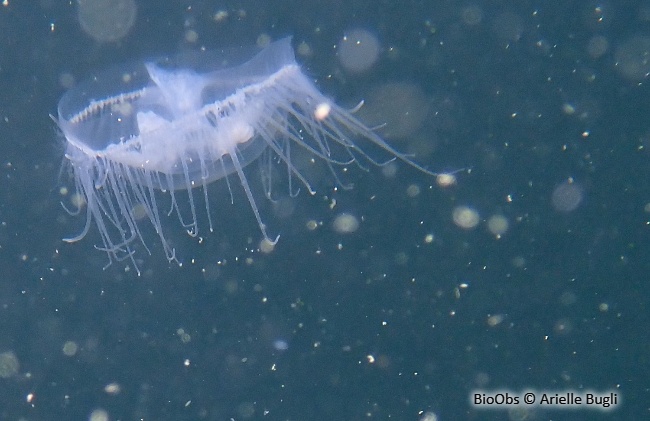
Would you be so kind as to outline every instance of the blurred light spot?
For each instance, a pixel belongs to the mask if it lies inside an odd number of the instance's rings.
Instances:
[[[76,354],[78,350],[78,345],[76,342],[72,341],[66,341],[63,347],[63,354],[69,357],[76,355]]]
[[[650,72],[650,37],[637,35],[630,38],[619,45],[616,49],[614,54],[615,58],[615,65],[618,72],[621,76],[633,82],[641,81],[647,77]]]
[[[117,383],[108,383],[104,388],[105,393],[109,394],[110,395],[118,395],[121,391],[121,386]]]
[[[420,421],[438,421],[438,418],[436,414],[432,412],[427,412],[423,413],[419,420]]]
[[[468,5],[470,6],[463,7],[461,11],[461,18],[464,23],[469,26],[474,26],[480,24],[483,18],[483,12],[481,8],[477,5]]]
[[[379,42],[375,36],[367,30],[359,29],[354,29],[347,32],[338,45],[338,56],[342,66],[348,71],[352,73],[361,73],[366,71],[372,67],[378,58],[380,47]]]
[[[560,334],[564,335],[568,334],[572,332],[574,327],[574,323],[570,320],[565,318],[564,319],[560,319],[555,323],[554,327],[554,331],[556,334]]]
[[[357,217],[353,215],[346,213],[340,213],[335,219],[333,223],[333,227],[335,231],[341,234],[345,234],[354,232],[358,229],[359,225],[359,221]]]
[[[267,254],[272,253],[275,247],[275,244],[267,239],[268,238],[263,238],[260,242],[259,244],[259,248],[262,253]]]
[[[506,217],[502,215],[494,215],[489,218],[487,222],[488,230],[499,239],[507,231],[509,227],[509,223]]]
[[[502,323],[505,318],[505,315],[501,314],[496,314],[498,315],[490,315],[487,320],[487,322],[488,326],[493,327],[494,327]]]
[[[436,182],[439,186],[444,188],[449,187],[456,184],[457,180],[455,174],[447,173],[440,173],[442,174],[438,174],[436,178]]]
[[[475,228],[478,224],[480,219],[477,211],[469,207],[465,206],[459,206],[453,209],[452,215],[454,223],[458,226],[464,229],[471,229]]]
[[[20,364],[18,359],[15,354],[11,351],[7,351],[0,354],[0,378],[9,378],[13,376],[18,373]]]
[[[417,197],[420,194],[421,190],[419,186],[415,184],[412,184],[407,187],[406,193],[408,197],[413,198]]]
[[[279,351],[284,351],[288,349],[290,347],[289,346],[288,342],[282,339],[276,339],[275,341],[274,339],[273,346],[274,348]]]
[[[107,411],[103,409],[96,409],[91,412],[91,413],[88,418],[89,421],[109,421],[109,415]]]
[[[78,20],[83,30],[94,39],[100,42],[114,42],[119,40],[126,36],[135,22],[137,13],[137,8],[134,0],[78,0]]]
[[[417,85],[401,82],[385,84],[372,89],[364,105],[358,113],[367,125],[379,127],[377,131],[385,138],[392,139],[407,138],[413,134],[421,127],[429,113],[430,106],[426,96]]]
[[[602,57],[609,49],[609,41],[603,36],[598,35],[591,38],[588,43],[587,48],[587,52],[589,56],[595,59]]]
[[[72,74],[67,72],[64,72],[60,74],[59,79],[59,83],[61,87],[65,89],[69,89],[74,86],[75,82],[75,78]]]
[[[553,208],[560,212],[570,212],[575,210],[579,206],[583,199],[583,189],[578,185],[569,180],[557,186],[553,191],[551,199]]]

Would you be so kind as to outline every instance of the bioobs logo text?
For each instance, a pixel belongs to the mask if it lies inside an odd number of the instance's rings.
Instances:
[[[473,392],[471,395],[473,405],[478,406],[494,407],[503,406],[517,406],[521,404],[521,401],[519,396],[506,391],[500,392]]]

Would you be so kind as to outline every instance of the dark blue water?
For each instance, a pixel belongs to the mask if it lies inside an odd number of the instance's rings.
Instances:
[[[85,419],[105,413],[111,419],[199,420],[249,419],[302,420],[420,419],[433,413],[441,420],[645,419],[650,410],[647,353],[650,194],[648,160],[650,129],[646,56],[650,54],[649,7],[642,2],[476,2],[468,5],[450,1],[264,2],[157,2],[137,1],[137,16],[129,34],[116,41],[98,42],[80,26],[76,2],[12,2],[0,8],[0,177],[0,376],[0,418],[38,420]],[[387,167],[351,168],[341,176],[355,188],[341,190],[325,169],[314,165],[318,193],[312,197],[303,189],[295,199],[282,172],[273,176],[273,203],[264,198],[264,186],[256,181],[254,191],[271,232],[282,236],[273,253],[259,252],[260,231],[237,181],[232,180],[233,205],[227,184],[215,182],[209,195],[224,199],[211,207],[216,230],[197,239],[183,233],[174,215],[166,221],[183,265],[167,264],[151,230],[152,255],[139,251],[140,278],[125,260],[107,267],[96,231],[73,245],[61,241],[83,227],[83,217],[72,217],[59,205],[72,195],[71,177],[62,167],[64,144],[51,119],[67,80],[82,80],[93,71],[131,60],[196,48],[254,44],[262,32],[276,39],[290,34],[312,50],[298,59],[326,94],[349,108],[366,99],[358,115],[369,120],[398,149],[415,154],[415,161],[440,172],[461,169],[455,187],[439,188],[434,178],[398,163],[396,176],[385,177]],[[470,393],[475,390],[616,391],[622,403],[612,412],[531,408],[487,411],[470,406]],[[377,62],[364,74],[351,74],[342,67],[333,47],[352,27],[370,30],[383,46]],[[474,229],[462,229],[451,217],[460,205],[479,213],[481,222]],[[340,234],[331,225],[342,211],[355,215],[361,223],[356,233]],[[498,238],[490,228],[495,216],[506,219],[509,228]],[[259,180],[269,167],[249,168],[249,180]],[[221,10],[229,12],[225,20],[214,16]]]

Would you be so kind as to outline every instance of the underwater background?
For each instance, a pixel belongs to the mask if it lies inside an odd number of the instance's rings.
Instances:
[[[82,0],[69,2],[4,0],[0,6],[0,411],[2,420],[439,420],[641,420],[650,417],[650,305],[648,288],[650,233],[650,3],[646,1],[315,1],[224,1]],[[313,197],[295,181],[291,190],[279,174],[271,201],[264,197],[262,164],[245,169],[269,232],[282,235],[276,247],[266,247],[238,180],[222,181],[209,186],[215,231],[191,239],[173,214],[164,220],[183,266],[167,262],[151,229],[152,254],[138,253],[140,278],[127,260],[109,265],[95,228],[80,242],[63,242],[83,229],[84,216],[72,216],[60,205],[73,203],[74,182],[63,164],[65,141],[51,118],[64,91],[95,71],[133,60],[205,47],[211,49],[259,44],[292,34],[298,61],[325,94],[349,109],[364,101],[357,114],[392,145],[432,171],[455,175],[450,184],[396,161],[381,166],[349,167],[340,177],[354,188],[342,189],[328,171],[314,164],[317,192]],[[471,402],[473,391],[520,393],[526,390],[555,392],[616,392],[619,404],[607,411],[592,408],[476,407]]]

